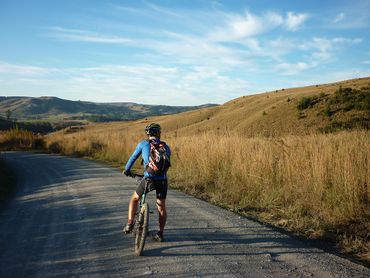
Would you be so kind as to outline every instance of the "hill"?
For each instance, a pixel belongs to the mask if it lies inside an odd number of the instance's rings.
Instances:
[[[223,134],[235,133],[247,137],[266,136],[300,135],[330,132],[345,129],[370,129],[370,77],[327,84],[323,84],[304,87],[277,90],[238,98],[219,106],[205,108],[173,115],[168,115],[156,117],[149,117],[132,122],[103,124],[93,125],[89,127],[94,130],[105,129],[111,129],[115,132],[129,128],[131,132],[140,134],[144,125],[149,122],[161,122],[167,137],[208,133]]]
[[[241,135],[250,137],[259,136],[279,136],[289,134],[299,135],[311,133],[330,131],[330,127],[341,129],[363,127],[369,129],[370,117],[370,78],[362,78],[329,84],[317,85],[298,88],[282,89],[250,96],[244,96],[226,103],[221,106],[184,113],[170,117],[157,118],[170,132],[175,130],[179,133],[197,134],[211,131],[224,133],[235,132]],[[352,88],[346,90],[347,96],[343,92],[345,88]]]
[[[133,103],[97,103],[81,101],[74,101],[62,99],[55,97],[42,97],[38,98],[26,97],[0,97],[0,114],[5,118],[7,113],[11,112],[11,117],[20,120],[45,120],[58,121],[62,120],[67,121],[73,120],[103,121],[132,120],[149,116],[171,114],[197,109],[212,106],[212,104],[197,106],[176,106],[154,105],[145,105]]]

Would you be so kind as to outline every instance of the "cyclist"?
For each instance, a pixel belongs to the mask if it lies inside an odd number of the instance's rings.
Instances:
[[[131,233],[133,229],[135,216],[138,202],[144,192],[146,183],[149,183],[149,191],[156,190],[156,203],[159,216],[159,231],[154,235],[154,240],[161,242],[164,241],[163,233],[167,217],[166,207],[167,183],[167,179],[166,170],[162,173],[156,173],[149,167],[152,162],[151,157],[151,152],[152,144],[164,143],[167,157],[169,160],[171,153],[170,148],[165,143],[160,141],[161,131],[161,126],[156,123],[152,123],[145,128],[145,132],[148,137],[148,140],[144,140],[140,142],[126,164],[124,172],[125,176],[132,176],[130,170],[135,162],[141,154],[144,164],[144,178],[138,182],[138,187],[130,199],[128,213],[128,221],[123,229],[124,233]]]

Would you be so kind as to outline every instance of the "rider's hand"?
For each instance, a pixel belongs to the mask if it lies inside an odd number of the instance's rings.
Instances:
[[[126,170],[122,173],[127,176],[132,176],[132,175],[131,171],[127,170]]]

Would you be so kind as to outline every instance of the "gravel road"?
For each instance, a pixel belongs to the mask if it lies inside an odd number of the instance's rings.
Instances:
[[[142,257],[134,256],[133,235],[125,236],[121,231],[126,218],[129,197],[135,188],[135,180],[123,176],[118,170],[103,164],[84,160],[53,155],[13,152],[8,152],[5,157],[18,174],[18,186],[16,194],[0,212],[0,277],[155,277],[370,277],[370,269],[310,246],[303,242],[265,226],[174,190],[170,190],[167,201],[168,213],[168,222],[165,233],[166,242],[160,243],[148,240]],[[150,216],[150,230],[155,231],[157,224],[157,215],[155,210]],[[154,208],[153,192],[149,198],[150,207]]]

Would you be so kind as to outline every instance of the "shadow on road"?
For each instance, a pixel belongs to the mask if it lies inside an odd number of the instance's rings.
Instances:
[[[264,256],[271,262],[279,261],[283,255],[315,254],[323,252],[318,249],[311,248],[288,236],[277,232],[256,222],[245,219],[239,220],[248,226],[222,219],[225,225],[219,226],[220,219],[216,219],[220,213],[210,216],[194,214],[196,201],[184,194],[171,196],[177,201],[169,202],[168,209],[171,222],[166,230],[166,242],[159,244],[148,239],[143,257],[135,257],[133,250],[134,237],[124,236],[121,231],[123,223],[126,219],[128,200],[136,186],[134,180],[123,178],[118,171],[100,164],[81,160],[49,155],[21,153],[7,153],[7,158],[18,173],[19,184],[17,193],[0,214],[0,277],[55,277],[78,276],[82,273],[86,276],[98,275],[103,276],[114,276],[132,271],[132,265],[136,263],[148,265],[152,262],[163,267],[171,267],[171,261],[164,261],[163,258],[194,259],[196,261],[201,257],[223,257],[232,260],[237,257],[241,260]],[[157,216],[155,212],[151,217],[151,227],[156,226]],[[155,261],[156,257],[162,258]]]

